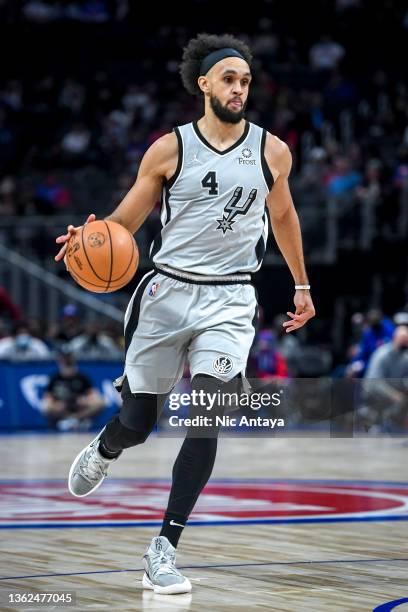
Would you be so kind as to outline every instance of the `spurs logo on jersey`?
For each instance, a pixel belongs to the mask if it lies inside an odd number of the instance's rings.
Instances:
[[[187,124],[174,129],[178,139],[179,157],[176,171],[173,177],[164,184],[161,219],[163,227],[153,243],[150,254],[154,263],[168,265],[178,269],[208,275],[222,275],[240,272],[254,272],[260,267],[265,250],[268,227],[265,199],[274,182],[264,156],[266,132],[254,124],[246,122],[242,136],[228,149],[220,151],[213,147],[202,135],[196,123]]]
[[[227,203],[224,209],[224,214],[222,219],[217,219],[218,225],[216,229],[222,230],[224,236],[228,230],[233,231],[232,224],[235,224],[234,217],[238,215],[246,215],[249,209],[256,198],[257,193],[257,189],[252,189],[243,205],[239,205],[242,198],[243,191],[243,187],[237,187],[234,192],[231,198]]]

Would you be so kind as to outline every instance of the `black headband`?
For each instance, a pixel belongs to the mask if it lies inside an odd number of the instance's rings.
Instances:
[[[215,64],[224,59],[228,57],[238,57],[246,61],[245,59],[239,52],[232,48],[223,48],[212,52],[205,57],[202,61],[200,67],[200,71],[199,76],[205,76],[208,72]]]

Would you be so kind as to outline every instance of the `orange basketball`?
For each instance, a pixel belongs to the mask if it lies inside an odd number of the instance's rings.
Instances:
[[[139,252],[133,236],[128,230],[121,225],[111,221],[99,220],[83,225],[70,239],[67,246],[66,261],[69,272],[75,281],[83,288],[95,293],[109,293],[120,289],[130,282],[136,271],[139,260]]]

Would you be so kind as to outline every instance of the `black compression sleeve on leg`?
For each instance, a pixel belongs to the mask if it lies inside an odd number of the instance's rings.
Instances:
[[[168,504],[160,534],[168,538],[172,545],[176,547],[184,526],[202,490],[208,481],[212,472],[216,457],[219,428],[212,428],[210,437],[196,437],[195,432],[189,430],[174,464],[172,474],[172,486]],[[198,390],[203,389],[207,392],[214,393],[226,387],[219,379],[206,375],[197,375],[192,382],[192,388]],[[223,414],[223,406],[216,406],[216,413]]]
[[[217,438],[200,438],[196,439],[186,437],[173,467],[172,476],[172,486],[168,506],[160,535],[167,537],[174,547],[176,547],[184,526],[201,492],[211,475],[215,460],[217,447]]]
[[[127,378],[125,378],[121,394],[123,402],[119,415],[114,416],[107,425],[101,436],[100,444],[99,448],[102,454],[109,458],[116,456],[124,449],[143,443],[150,434],[154,427],[157,419],[157,412],[162,409],[167,395],[159,395],[143,393],[137,393],[133,394],[130,389]]]

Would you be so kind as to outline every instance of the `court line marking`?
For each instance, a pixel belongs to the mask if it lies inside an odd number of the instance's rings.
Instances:
[[[271,519],[249,519],[245,520],[241,519],[237,520],[192,521],[187,524],[190,526],[224,526],[247,525],[276,524],[336,523],[347,522],[373,522],[408,521],[408,515],[375,515],[377,516],[357,517],[333,517],[315,518]],[[0,524],[0,529],[55,529],[78,528],[99,528],[106,527],[110,528],[127,527],[156,527],[162,525],[162,519],[155,521],[149,521],[137,523],[132,522],[98,523],[83,523],[79,524],[71,523],[47,524],[48,523],[30,524],[31,523],[14,525]]]
[[[303,561],[273,562],[236,563],[224,564],[199,565],[179,566],[178,569],[205,569],[218,568],[268,566],[282,566],[310,565],[325,564],[348,563],[357,563],[400,562],[408,562],[408,557],[405,558],[382,558],[360,559],[315,560]],[[0,581],[37,578],[53,577],[72,576],[99,574],[104,574],[130,572],[143,572],[144,568],[136,569],[102,570],[87,571],[83,572],[60,573],[29,575],[18,576],[0,577]]]
[[[248,519],[201,521],[190,521],[189,526],[214,526],[260,524],[289,524],[349,522],[390,521],[408,520],[408,515],[380,515],[373,516],[344,516],[310,517],[296,518],[298,517],[275,519]],[[340,480],[322,479],[281,479],[259,478],[216,478],[211,480],[211,483],[253,484],[254,485],[262,483],[277,484],[283,483],[288,484],[306,484],[355,485],[369,485],[374,490],[376,486],[386,485],[394,487],[408,487],[408,483],[395,481]],[[0,529],[47,529],[70,528],[99,527],[153,527],[161,524],[161,520],[155,521],[145,521],[136,523],[132,521],[122,522],[100,522],[96,523],[88,522],[80,524],[76,523],[58,523],[52,524],[46,523],[0,524]],[[64,484],[66,479],[0,479],[0,484],[6,484],[39,483],[43,484],[52,483]],[[106,484],[114,484],[118,482],[148,482],[170,484],[169,478],[129,478],[114,478]]]

